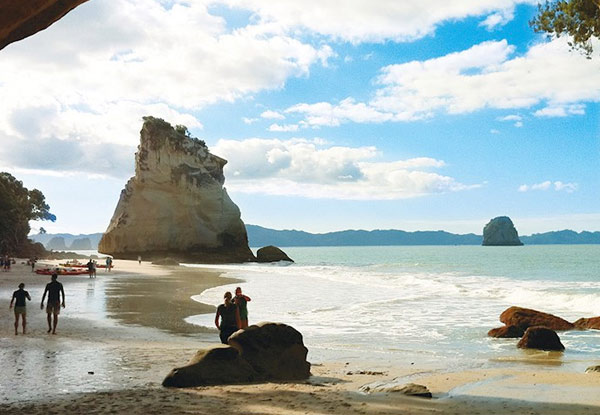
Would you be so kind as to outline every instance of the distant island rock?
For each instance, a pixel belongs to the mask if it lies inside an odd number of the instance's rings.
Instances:
[[[49,240],[47,244],[46,243],[46,248],[50,250],[65,250],[67,249],[64,237],[58,236],[56,236]]]
[[[483,239],[482,246],[518,246],[523,245],[519,238],[518,233],[511,219],[506,216],[501,216],[493,219],[484,226],[483,233]]]
[[[191,137],[184,126],[173,127],[161,118],[145,117],[140,134],[140,142],[135,158],[135,176],[130,179],[122,192],[112,219],[98,246],[99,252],[112,255],[117,258],[134,259],[139,255],[148,260],[168,257],[179,260],[214,263],[254,261],[254,256],[248,245],[246,229],[241,219],[239,208],[232,202],[223,186],[224,182],[223,168],[227,161],[210,153],[204,142]]]
[[[78,238],[80,239],[76,239],[71,242],[70,249],[75,250],[92,250],[92,246],[91,242],[89,238]]]

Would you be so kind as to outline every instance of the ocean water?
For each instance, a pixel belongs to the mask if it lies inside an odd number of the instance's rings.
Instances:
[[[563,353],[533,352],[516,349],[517,339],[493,339],[486,336],[488,330],[502,325],[498,319],[501,312],[513,305],[545,311],[573,321],[581,317],[600,316],[600,245],[553,245],[547,246],[497,247],[465,246],[311,247],[284,248],[295,264],[189,265],[219,269],[226,276],[244,280],[194,294],[193,300],[214,305],[221,303],[224,291],[233,291],[238,284],[252,300],[249,304],[249,322],[276,321],[292,325],[302,333],[312,361],[360,359],[382,363],[418,363],[449,370],[508,365],[543,364],[556,369],[583,370],[589,365],[600,364],[600,331],[574,331],[558,333],[567,350]],[[187,321],[201,326],[214,327],[214,314],[190,316]]]

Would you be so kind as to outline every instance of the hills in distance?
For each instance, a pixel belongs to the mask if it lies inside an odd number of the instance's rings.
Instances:
[[[483,236],[474,234],[455,234],[443,231],[420,231],[410,232],[399,230],[348,230],[318,234],[295,230],[276,230],[254,225],[246,225],[250,247],[259,247],[269,245],[274,245],[282,247],[299,246],[381,246],[406,245],[482,245]],[[28,236],[34,241],[42,243],[48,250],[96,250],[102,233],[74,235],[63,233],[61,234],[37,234]],[[520,236],[520,240],[526,245],[563,244],[600,244],[600,232],[561,230],[524,236]]]

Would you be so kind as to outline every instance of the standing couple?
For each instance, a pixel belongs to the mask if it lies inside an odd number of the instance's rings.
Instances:
[[[235,291],[235,296],[232,300],[232,295],[229,291],[224,294],[224,303],[218,306],[215,318],[215,324],[220,333],[220,339],[223,344],[227,344],[228,338],[235,332],[240,329],[248,328],[248,317],[247,302],[251,301],[250,297],[243,294],[241,288],[237,287]]]

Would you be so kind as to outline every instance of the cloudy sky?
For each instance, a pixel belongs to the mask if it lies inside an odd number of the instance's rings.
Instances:
[[[329,0],[89,0],[48,29],[0,51],[0,170],[12,172],[28,187],[41,189],[59,220],[42,225],[50,232],[92,233],[105,231],[126,180],[133,175],[134,157],[143,115],[153,115],[188,127],[194,136],[204,139],[213,153],[230,160],[225,171],[228,192],[241,209],[244,222],[279,229],[299,229],[316,232],[349,229],[442,230],[479,233],[490,217],[510,215],[521,234],[561,229],[600,230],[600,54],[591,59],[570,51],[565,38],[549,39],[530,30],[528,23],[536,11],[535,1],[503,0],[348,0],[344,2]]]

